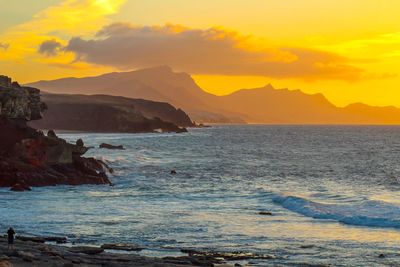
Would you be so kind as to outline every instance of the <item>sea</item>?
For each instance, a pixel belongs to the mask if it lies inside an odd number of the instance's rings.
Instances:
[[[81,137],[87,146],[93,146],[86,155],[103,160],[116,171],[110,177],[115,186],[62,186],[35,188],[29,192],[12,192],[7,189],[0,189],[0,230],[4,232],[12,225],[19,234],[51,236],[68,236],[73,244],[99,245],[106,243],[131,243],[146,247],[140,254],[148,256],[180,256],[182,247],[206,251],[240,251],[271,255],[273,259],[264,260],[252,259],[246,262],[254,266],[400,266],[400,127],[384,126],[320,126],[216,125],[210,128],[195,128],[184,134],[161,133],[134,134],[60,133],[60,137],[72,142]],[[98,149],[98,145],[102,142],[125,146],[125,150]],[[272,215],[260,215],[259,212],[270,212]],[[173,176],[170,170],[177,170]]]

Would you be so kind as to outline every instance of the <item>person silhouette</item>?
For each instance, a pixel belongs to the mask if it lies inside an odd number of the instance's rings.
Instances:
[[[10,227],[7,232],[8,238],[8,250],[12,250],[16,249],[14,247],[14,242],[15,232],[13,228],[11,227]]]

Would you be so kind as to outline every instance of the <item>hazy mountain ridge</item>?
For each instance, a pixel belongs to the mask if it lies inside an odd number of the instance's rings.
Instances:
[[[167,65],[153,68],[134,71],[117,73],[117,72],[105,74],[99,76],[80,78],[64,78],[51,81],[40,81],[30,84],[49,92],[60,94],[102,94],[132,98],[138,98],[169,103],[176,107],[185,110],[194,121],[205,122],[243,123],[242,115],[215,107],[209,104],[210,100],[214,99],[216,96],[205,92],[195,83],[191,76],[185,73],[175,73]]]
[[[299,90],[276,89],[270,84],[264,87],[251,89],[243,89],[224,96],[217,96],[206,92],[199,87],[188,73],[177,73],[167,66],[158,67],[128,72],[112,73],[104,74],[99,76],[82,78],[67,78],[50,81],[38,81],[29,85],[54,93],[75,94],[102,94],[115,95],[133,98],[140,98],[171,103],[174,106],[185,110],[193,120],[200,122],[236,123],[240,122],[278,124],[400,124],[400,109],[393,107],[374,107],[363,104],[352,104],[343,108],[337,107],[330,102],[321,94],[307,94]]]

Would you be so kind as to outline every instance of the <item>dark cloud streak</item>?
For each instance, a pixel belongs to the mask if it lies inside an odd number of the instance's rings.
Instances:
[[[6,43],[4,43],[0,42],[0,49],[2,49],[6,51],[7,51],[10,46],[10,44]]]
[[[47,56],[56,56],[58,53],[62,48],[62,44],[54,39],[46,41],[45,41],[39,45],[38,52]]]

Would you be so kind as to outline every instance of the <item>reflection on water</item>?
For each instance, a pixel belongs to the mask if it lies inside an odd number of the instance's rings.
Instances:
[[[72,141],[82,137],[88,146],[97,146],[102,142],[125,145],[126,151],[93,149],[87,154],[107,161],[116,171],[112,179],[116,186],[96,186],[35,188],[32,192],[14,193],[4,189],[0,190],[1,229],[12,225],[20,231],[46,235],[67,235],[81,243],[124,242],[138,244],[152,248],[144,253],[156,255],[176,253],[182,247],[192,247],[225,250],[247,250],[277,255],[276,264],[289,264],[305,262],[358,266],[400,263],[397,256],[400,240],[400,197],[399,193],[400,127],[329,127],[249,126],[219,126],[209,129],[194,129],[184,134],[63,134],[62,137]],[[259,216],[258,211],[271,211],[273,216]],[[387,255],[384,262],[376,257],[381,253]],[[177,169],[177,175],[170,175],[170,169]]]

